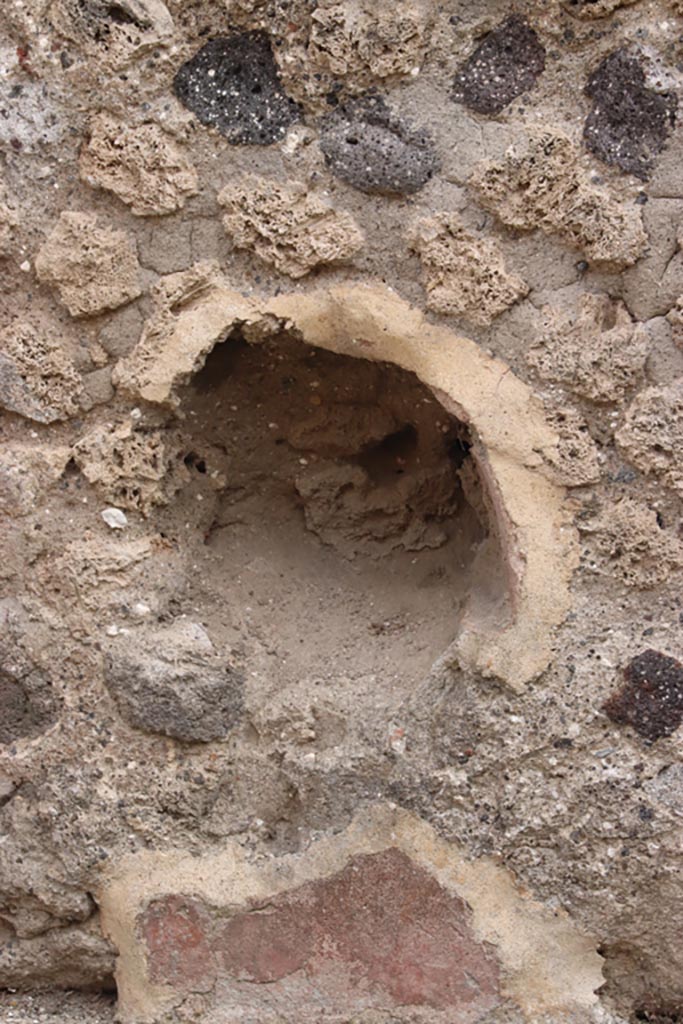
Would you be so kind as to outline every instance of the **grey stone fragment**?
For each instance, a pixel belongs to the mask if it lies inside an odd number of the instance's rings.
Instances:
[[[0,944],[0,986],[13,988],[50,987],[63,988],[110,989],[113,984],[113,976],[116,958],[115,950],[102,935],[95,921],[82,926],[55,927],[41,935],[21,939],[11,936],[10,941]]]
[[[76,411],[75,397],[81,386],[80,377],[57,345],[28,330],[13,332],[9,331],[3,332],[0,343],[8,346],[8,351],[0,351],[0,406],[6,410],[40,423],[46,424],[66,419]]]
[[[519,15],[512,15],[485,36],[479,45],[455,76],[453,98],[480,113],[497,114],[517,97],[532,88],[545,67],[545,52],[535,31]]]
[[[63,418],[61,411],[46,403],[41,401],[32,393],[29,385],[13,361],[4,354],[0,352],[0,406],[9,411],[42,423],[50,423]]]
[[[83,390],[80,396],[80,406],[84,411],[88,411],[97,405],[104,404],[111,400],[115,391],[111,381],[112,371],[111,366],[105,366],[92,371],[83,377]]]
[[[625,51],[620,49],[607,56],[592,73],[585,88],[586,94],[592,98],[594,105],[584,124],[584,140],[587,148],[603,161],[639,178],[647,178],[654,165],[654,159],[662,149],[675,124],[678,102],[674,92],[657,92],[646,85],[645,73],[639,61]]]
[[[424,186],[440,167],[429,133],[415,129],[392,113],[382,98],[373,96],[350,102],[325,118],[321,124],[320,147],[333,174],[362,191],[371,193],[408,194],[416,192]]]
[[[0,672],[0,704],[3,710],[2,721],[0,725],[0,743],[8,743],[24,733],[29,716],[28,697],[24,688],[17,679],[4,672]]]
[[[202,124],[216,128],[233,144],[267,145],[282,140],[290,126],[300,118],[299,107],[283,90],[269,41],[265,33],[255,31],[212,39],[178,70],[174,80],[174,91],[179,100],[194,113]]]
[[[148,632],[144,637],[143,645],[139,644],[137,634],[125,648],[123,636],[106,654],[105,683],[116,702],[122,716],[131,726],[153,733],[160,733],[182,741],[209,741],[224,738],[237,721],[242,707],[243,676],[217,654],[206,633],[199,624],[182,622]]]
[[[683,817],[683,764],[678,763],[667,766],[663,769],[652,779],[646,782],[643,788],[647,793],[679,815]]]
[[[11,601],[4,601],[0,607],[0,744],[10,744],[19,739],[39,734],[55,719],[56,703],[50,679],[45,674],[32,660],[20,639],[24,626],[20,613]]]

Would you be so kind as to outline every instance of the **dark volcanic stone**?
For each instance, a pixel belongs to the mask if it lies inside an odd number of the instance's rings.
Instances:
[[[661,150],[675,124],[678,100],[673,92],[659,93],[647,87],[643,70],[636,58],[628,55],[624,50],[617,50],[602,61],[589,78],[585,90],[586,94],[593,99],[594,105],[585,123],[583,135],[586,147],[600,159],[640,178],[646,178],[653,166],[655,157]]]
[[[605,713],[615,722],[632,726],[640,735],[651,741],[670,735],[678,728],[683,720],[683,665],[675,659],[650,648],[632,660],[624,671],[625,685],[611,696],[602,707]]]
[[[174,81],[174,91],[181,102],[194,113],[202,124],[216,128],[233,144],[269,145],[282,139],[290,125],[301,118],[297,104],[286,95],[281,85],[269,41],[264,32],[253,31],[231,36],[212,39],[177,71]]]
[[[190,625],[180,630],[168,627],[146,637],[143,648],[138,641],[133,647],[121,648],[115,646],[106,657],[105,684],[114,698],[122,716],[133,727],[153,733],[160,733],[182,741],[208,741],[223,738],[237,722],[242,708],[243,676],[216,654],[201,627]]]
[[[4,673],[0,673],[0,706],[2,710],[2,716],[0,720],[0,743],[9,743],[30,731],[30,712],[27,694],[23,686],[15,679]]]
[[[57,702],[51,678],[34,660],[27,648],[26,641],[29,627],[21,609],[12,602],[4,600],[0,602],[0,744],[10,744],[17,740],[34,736],[42,732],[55,720],[57,712]]]
[[[20,738],[32,736],[46,728],[54,718],[53,700],[49,683],[37,670],[23,670],[15,663],[7,670],[0,668],[0,744],[9,744]]]
[[[391,112],[381,97],[366,97],[347,104],[325,118],[321,126],[320,147],[333,174],[362,191],[372,193],[411,194],[422,188],[438,169],[439,163],[428,132],[413,129]]]
[[[532,88],[545,67],[545,52],[536,33],[520,16],[514,15],[508,18],[486,36],[455,77],[453,98],[480,113],[489,114],[498,113],[519,95]]]

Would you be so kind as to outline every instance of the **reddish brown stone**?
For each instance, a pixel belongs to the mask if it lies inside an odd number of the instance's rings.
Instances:
[[[604,703],[603,710],[615,722],[632,726],[640,735],[652,742],[673,733],[683,721],[683,665],[674,658],[651,649],[645,651],[632,660],[624,671],[625,684]]]
[[[253,1006],[263,985],[263,998],[287,1007],[293,999],[292,1021],[304,1021],[322,1005],[327,1013],[350,1013],[368,1009],[423,1007],[447,1012],[451,1024],[470,1024],[498,1003],[498,965],[485,946],[472,935],[468,905],[440,885],[433,876],[395,848],[380,853],[356,856],[337,874],[311,882],[254,905],[229,917],[178,896],[159,901],[146,910],[142,933],[149,951],[151,978],[182,988],[199,977],[206,981],[216,970],[219,987],[232,1006]]]

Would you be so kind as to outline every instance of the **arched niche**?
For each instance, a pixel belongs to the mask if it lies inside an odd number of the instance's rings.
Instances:
[[[551,660],[553,631],[570,609],[569,581],[577,558],[576,536],[565,505],[565,491],[557,470],[558,436],[530,388],[500,361],[485,354],[473,341],[427,321],[424,315],[383,285],[343,285],[261,299],[235,293],[213,264],[204,264],[162,280],[155,290],[156,311],[148,321],[136,349],[116,368],[115,383],[138,400],[178,408],[185,399],[187,384],[198,374],[215,348],[239,337],[248,345],[277,344],[276,338],[287,338],[324,352],[394,368],[420,381],[448,415],[449,428],[465,440],[476,474],[489,542],[481,550],[474,584],[443,656],[519,690],[546,668]],[[376,439],[379,445],[412,445],[414,425],[406,421]]]

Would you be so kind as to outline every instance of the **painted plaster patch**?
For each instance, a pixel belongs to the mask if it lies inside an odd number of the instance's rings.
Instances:
[[[469,861],[458,848],[437,839],[431,828],[408,813],[376,805],[362,812],[345,832],[319,841],[302,853],[253,864],[237,843],[227,843],[221,852],[197,858],[181,852],[146,852],[126,858],[106,881],[100,894],[105,930],[119,950],[117,972],[122,1020],[150,1024],[182,1004],[189,990],[197,995],[206,1024],[242,1017],[267,1022],[303,1022],[348,1020],[348,1011],[363,1014],[375,1009],[392,1010],[392,1019],[402,1022],[429,1020],[441,1024],[475,1024],[507,997],[533,1019],[552,1011],[558,1016],[589,1010],[602,979],[596,947],[559,911],[550,911],[516,888],[512,876],[489,860]]]

